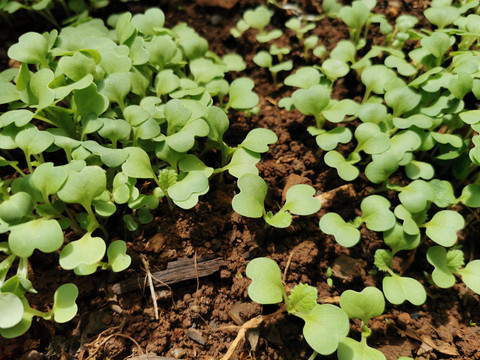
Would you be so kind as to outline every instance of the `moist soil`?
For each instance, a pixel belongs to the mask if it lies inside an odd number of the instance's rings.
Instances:
[[[381,286],[382,276],[373,268],[373,253],[384,244],[380,235],[363,228],[361,243],[349,249],[337,245],[333,239],[319,231],[318,220],[326,211],[335,211],[347,220],[359,215],[359,203],[369,192],[370,183],[361,177],[348,186],[348,191],[337,191],[322,204],[319,214],[295,219],[288,229],[265,228],[263,220],[244,218],[232,211],[231,200],[237,190],[233,178],[226,176],[224,183],[213,183],[210,190],[192,210],[170,209],[164,202],[159,205],[153,222],[133,232],[125,231],[121,216],[106,223],[112,238],[122,238],[127,242],[133,265],[120,274],[101,272],[82,278],[59,268],[57,255],[35,253],[31,260],[31,277],[38,294],[28,298],[32,307],[47,311],[51,308],[54,289],[66,282],[73,282],[79,287],[78,314],[71,322],[62,325],[38,319],[24,336],[14,339],[0,339],[0,359],[156,359],[175,358],[208,360],[222,358],[238,333],[237,325],[258,315],[276,312],[277,306],[261,306],[248,299],[247,291],[249,280],[245,276],[245,267],[249,260],[263,255],[274,259],[285,272],[285,284],[290,288],[301,282],[318,288],[320,302],[338,303],[338,296],[346,289],[361,290],[366,286]],[[268,72],[253,65],[252,56],[262,47],[254,40],[255,32],[250,30],[238,41],[228,31],[246,10],[260,4],[259,0],[222,1],[208,0],[186,1],[173,0],[115,3],[93,14],[106,19],[109,14],[123,11],[140,12],[151,6],[159,6],[166,14],[166,27],[185,21],[207,39],[211,50],[220,55],[233,52],[241,54],[249,65],[242,75],[253,78],[260,101],[260,114],[248,118],[242,113],[229,113],[231,125],[225,137],[229,145],[238,145],[250,129],[261,127],[272,129],[280,138],[263,157],[257,168],[269,187],[266,209],[278,209],[287,188],[296,183],[309,183],[321,194],[346,184],[323,162],[314,138],[305,131],[315,120],[296,111],[288,112],[275,106],[281,98],[290,94],[288,88],[274,85]],[[480,321],[479,298],[460,283],[445,291],[429,284],[423,273],[432,270],[425,259],[426,244],[413,253],[406,253],[396,266],[406,275],[418,279],[427,288],[427,303],[419,307],[409,305],[395,306],[387,304],[384,315],[371,320],[372,335],[368,339],[369,345],[383,352],[388,360],[404,356],[420,359],[480,359],[480,328],[475,323]],[[270,319],[248,337],[252,341],[240,342],[230,359],[306,359],[313,353],[302,336],[303,321],[282,313]],[[199,259],[206,256],[224,259],[224,266],[211,275],[166,286],[157,283],[158,320],[156,319],[151,294],[146,281],[146,263],[151,272],[163,270],[173,261],[186,258]],[[14,15],[14,27],[2,26],[0,60],[2,70],[9,66],[6,51],[23,32],[50,30],[50,25],[39,18],[20,13]],[[412,14],[420,19],[418,27],[427,26],[422,14],[427,2],[411,0],[407,1],[379,1],[375,11],[384,13],[391,22],[400,14]],[[314,32],[329,51],[339,40],[348,38],[348,31],[341,21],[324,18]],[[478,215],[464,211],[469,225],[459,236],[467,259],[479,258],[476,249]],[[337,83],[332,96],[338,99],[346,97],[361,100],[362,86],[353,73]],[[288,30],[276,43],[291,46],[295,66],[314,64],[303,58],[301,49],[293,33]],[[126,279],[138,279],[138,287],[133,291],[119,295],[112,294],[111,285]],[[319,14],[321,2],[304,0],[299,4],[305,13]],[[290,14],[278,8],[271,25],[281,27]],[[374,29],[368,39],[371,44],[381,43],[382,35]],[[360,336],[360,324],[353,321],[350,336],[358,340]],[[332,287],[327,286],[327,267],[333,268]],[[332,355],[316,359],[337,359]]]

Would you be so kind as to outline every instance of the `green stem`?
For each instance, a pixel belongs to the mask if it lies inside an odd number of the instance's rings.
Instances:
[[[31,174],[33,173],[33,169],[30,157],[30,154],[29,153],[25,153],[25,157],[29,171],[30,175]]]
[[[315,350],[311,356],[310,356],[308,360],[314,360],[317,356],[318,354]]]
[[[87,213],[91,218],[94,222],[94,228],[90,231],[92,232],[100,226],[93,211],[92,207],[90,203],[85,203],[87,204],[82,204],[82,205],[85,209]]]
[[[49,124],[53,126],[56,126],[57,128],[57,124],[54,122],[50,120],[43,116],[36,114],[35,113],[34,118],[40,120]]]
[[[22,177],[26,175],[18,166],[14,164],[10,164],[10,166],[16,170]]]
[[[168,205],[170,210],[173,210],[174,206],[172,200],[168,194],[167,189],[164,188],[160,183],[157,177],[157,176],[154,175],[154,180],[160,189],[161,189],[165,196],[167,200]]]
[[[317,128],[318,129],[320,130],[323,129],[324,123],[325,125],[326,119],[320,114],[316,115],[315,116],[315,117]]]

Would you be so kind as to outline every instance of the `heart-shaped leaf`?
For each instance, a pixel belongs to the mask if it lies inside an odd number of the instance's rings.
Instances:
[[[274,260],[267,258],[255,258],[249,262],[246,268],[246,276],[252,279],[252,283],[249,285],[248,290],[249,297],[254,301],[261,304],[275,304],[281,302],[286,296],[281,277],[281,271],[277,264]]]
[[[18,256],[27,258],[31,256],[36,248],[45,253],[50,253],[59,249],[62,245],[64,241],[62,229],[57,220],[40,218],[11,227],[11,231],[8,240],[10,250]]]
[[[20,131],[15,138],[15,142],[17,145],[27,156],[39,154],[45,151],[49,147],[53,144],[54,140],[54,136],[48,132],[39,130],[33,126],[28,126]]]
[[[238,178],[245,174],[249,173],[257,175],[258,171],[256,165],[260,160],[260,154],[253,152],[243,148],[239,148],[239,149],[235,151],[229,164],[222,169],[228,170],[231,175]]]
[[[378,154],[382,153],[387,150],[390,146],[390,140],[389,135],[381,131],[379,126],[373,123],[361,123],[357,128],[355,132],[355,137],[358,142],[356,149],[357,152],[362,151],[368,154]]]
[[[77,203],[81,204],[85,207],[89,206],[95,197],[100,196],[106,188],[106,175],[104,170],[98,166],[87,166],[79,171],[75,171],[69,170],[67,179],[61,188],[57,193],[60,199],[68,203]]]
[[[150,8],[143,14],[135,14],[132,18],[132,22],[141,33],[148,35],[155,35],[159,29],[161,29],[164,25],[165,20],[165,16],[162,10],[158,8]]]
[[[447,257],[447,252],[445,248],[440,246],[433,246],[428,250],[427,255],[427,259],[430,264],[435,268],[432,273],[432,279],[436,285],[442,288],[447,288],[452,287],[455,283],[455,277],[453,273],[457,272],[462,265],[464,264],[463,259],[463,253],[459,250],[455,251],[459,253],[451,253]],[[460,261],[457,260],[456,257],[460,257]],[[453,260],[451,264],[449,264],[449,260]]]
[[[394,227],[396,221],[395,216],[390,210],[390,202],[385,198],[381,196],[377,195],[370,195],[363,200],[361,204],[362,215],[361,217],[362,221],[366,223],[367,228],[374,231],[386,231]]]
[[[291,213],[297,215],[310,215],[315,213],[319,211],[321,207],[321,203],[318,199],[314,197],[316,192],[313,187],[305,184],[298,184],[289,188],[286,194],[286,201],[281,210],[287,210]]]
[[[0,126],[5,127],[13,123],[14,123],[16,127],[22,127],[29,123],[33,118],[35,114],[33,112],[23,109],[18,110],[11,110],[4,113],[0,116]]]
[[[351,181],[355,179],[359,176],[359,170],[345,159],[341,154],[334,150],[333,150],[326,153],[324,159],[324,160],[327,165],[336,169],[339,175],[343,180],[347,181]]]
[[[171,186],[167,190],[169,195],[176,205],[184,209],[189,209],[196,205],[198,201],[198,197],[208,192],[209,187],[208,178],[203,172],[199,171],[190,171],[185,178]]]
[[[383,353],[376,349],[369,347],[366,342],[359,342],[351,338],[347,337],[339,343],[337,354],[338,360],[386,360],[385,354],[384,356]]]
[[[331,130],[325,132],[325,131],[316,136],[316,141],[318,146],[323,150],[327,151],[335,149],[338,145],[338,143],[343,143],[345,144],[352,140],[352,134],[351,130],[345,127],[338,127]]]
[[[460,213],[450,210],[441,210],[434,215],[430,221],[424,224],[426,231],[426,235],[436,243],[445,247],[453,246],[457,240],[457,231],[461,230],[465,225],[465,221]]]
[[[45,67],[48,67],[47,59],[48,47],[48,43],[45,37],[38,33],[34,32],[28,32],[20,36],[18,43],[11,46],[8,50],[8,57],[24,63],[31,64],[40,64]]]
[[[267,152],[269,149],[268,145],[275,143],[278,139],[277,135],[272,131],[268,129],[262,128],[257,128],[250,131],[247,135],[244,140],[239,146],[243,147],[254,152],[261,153]]]
[[[397,305],[401,304],[407,300],[413,304],[418,306],[423,304],[426,300],[426,292],[423,286],[415,279],[408,277],[401,277],[395,274],[392,276],[385,276],[383,280],[383,291],[387,300],[391,303]]]
[[[480,295],[480,260],[475,260],[468,263],[465,268],[458,271],[461,276],[464,283],[472,290],[476,293]]]
[[[108,262],[108,266],[115,272],[119,272],[125,270],[130,266],[131,262],[131,257],[125,253],[127,249],[126,244],[123,240],[116,240],[109,245],[107,251]]]
[[[264,217],[265,222],[270,225],[277,228],[285,228],[289,227],[292,221],[292,216],[289,212],[285,211],[280,211],[275,214],[274,216],[270,210]]]
[[[166,140],[167,144],[174,150],[181,153],[185,152],[189,150],[194,146],[196,137],[202,137],[207,136],[210,130],[208,125],[205,120],[201,119],[196,119],[189,122],[182,128],[174,134],[167,137]]]
[[[402,205],[398,205],[395,209],[394,212],[395,216],[399,219],[403,220],[403,230],[406,234],[411,235],[418,235],[419,233],[419,229],[417,224],[412,214]],[[394,228],[392,229],[388,231],[396,231],[394,226]]]
[[[348,334],[350,326],[347,314],[339,307],[329,304],[317,305],[307,314],[299,313],[294,314],[300,317],[305,321],[303,332],[306,341],[316,352],[322,355],[327,355],[331,354],[337,349],[339,342],[343,340]]]
[[[53,163],[50,162],[41,164],[37,167],[32,175],[31,180],[33,185],[46,197],[56,193],[62,186],[67,179],[68,173],[66,169],[62,167],[55,167]]]
[[[330,101],[330,93],[327,87],[319,84],[316,84],[307,89],[300,89],[295,91],[292,95],[292,100],[294,105],[302,114],[307,115],[319,116],[323,109],[327,106]]]
[[[337,243],[343,246],[347,247],[351,247],[357,244],[360,240],[361,235],[359,230],[354,226],[345,222],[341,216],[336,213],[330,212],[322,216],[319,223],[320,229],[326,234],[334,236]]]
[[[417,213],[426,209],[429,202],[433,201],[435,198],[435,194],[429,183],[423,180],[415,180],[408,185],[402,188],[400,193],[398,197],[402,204],[409,212],[413,213]]]
[[[91,233],[87,233],[79,239],[71,242],[64,247],[61,252],[59,262],[62,268],[66,270],[71,270],[83,265],[95,265],[101,261],[106,251],[106,245],[104,240],[99,237],[92,237]]]
[[[310,88],[311,86],[319,84],[320,80],[322,76],[320,72],[316,68],[312,67],[301,67],[293,74],[288,76],[284,81],[285,85],[306,89]]]
[[[403,250],[411,250],[416,248],[420,243],[421,238],[419,232],[415,233],[417,234],[409,235],[405,230],[405,225],[403,226],[396,222],[392,229],[385,231],[383,235],[385,243],[392,248],[393,253]],[[411,217],[409,221],[413,221]]]
[[[360,293],[352,290],[347,290],[343,292],[340,298],[340,306],[346,313],[350,319],[357,318],[362,320],[365,325],[368,325],[369,320],[374,317],[379,316],[382,314],[385,308],[385,302],[383,294],[380,290],[374,287],[366,287]]]
[[[254,87],[254,81],[248,78],[238,78],[233,81],[230,85],[229,94],[229,100],[226,106],[226,110],[230,107],[239,110],[243,110],[252,108],[257,105],[259,100],[258,95],[251,91]]]
[[[76,315],[78,308],[76,302],[75,302],[78,296],[78,287],[71,283],[67,283],[60,286],[56,291],[54,295],[54,303],[52,311],[54,318],[57,323],[64,323],[69,321]]]
[[[129,155],[125,162],[122,165],[122,171],[128,176],[134,178],[155,178],[155,174],[152,169],[149,156],[143,149],[136,147],[129,147],[124,149]]]
[[[239,194],[235,195],[232,201],[232,208],[238,213],[243,216],[254,218],[261,218],[264,214],[264,201],[267,191],[267,186],[264,180],[256,174],[247,173],[243,175],[238,179],[237,184],[240,190]]]

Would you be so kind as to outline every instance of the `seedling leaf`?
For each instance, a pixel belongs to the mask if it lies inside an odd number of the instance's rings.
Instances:
[[[315,213],[320,210],[321,204],[319,200],[314,197],[315,193],[315,189],[309,185],[303,184],[298,184],[293,186],[287,191],[286,196],[286,201],[281,210],[287,210],[291,213],[297,215],[310,215]]]
[[[68,283],[60,286],[56,291],[54,295],[54,303],[52,311],[54,318],[57,323],[64,323],[69,321],[76,315],[78,308],[77,304],[75,302],[77,298],[78,294],[78,289],[73,283]]]
[[[99,237],[92,237],[91,233],[87,233],[79,239],[71,242],[64,247],[61,252],[59,262],[62,268],[66,270],[71,270],[84,265],[89,266],[93,265],[96,266],[104,256],[106,249],[105,241]]]
[[[128,176],[134,178],[154,178],[155,176],[154,172],[153,172],[148,154],[142,149],[137,147],[129,147],[125,149],[129,155],[125,162],[122,165],[122,171]]]
[[[268,151],[269,149],[268,145],[275,143],[278,139],[277,135],[272,131],[268,129],[262,128],[257,128],[250,131],[247,135],[243,142],[238,146],[240,146],[257,153],[263,153]]]
[[[357,244],[360,240],[361,235],[359,230],[354,226],[345,222],[337,213],[330,212],[322,216],[319,223],[320,228],[325,234],[333,235],[337,243],[343,246],[347,247],[351,247]]]
[[[447,247],[453,246],[457,240],[457,232],[463,228],[465,224],[463,217],[457,212],[450,210],[441,210],[434,215],[431,220],[423,225],[426,229],[426,235],[435,242],[440,245]]]
[[[475,260],[468,263],[465,268],[458,271],[461,276],[464,283],[472,290],[476,293],[480,295],[480,260]]]
[[[365,325],[368,325],[369,320],[374,317],[379,316],[382,314],[385,308],[385,302],[383,294],[381,291],[374,287],[366,287],[360,293],[352,290],[347,290],[343,292],[340,298],[340,306],[346,313],[350,319],[357,318],[362,320]]]
[[[317,304],[317,300],[318,292],[316,288],[307,284],[297,284],[291,291],[288,301],[288,311],[294,314],[299,313],[309,314]]]
[[[331,354],[337,349],[339,342],[345,338],[349,331],[349,322],[347,314],[339,307],[329,304],[316,304],[312,311],[307,314],[301,313],[297,313],[296,315],[302,318],[305,322],[303,333],[308,344],[318,353],[322,355],[327,355]]]
[[[364,342],[359,342],[351,338],[347,337],[339,343],[337,354],[339,360],[387,360],[383,353],[376,349],[370,347]]]
[[[0,329],[5,329],[10,328],[18,324],[22,320],[24,312],[24,307],[22,302],[20,298],[16,295],[12,293],[6,292],[4,293],[0,293]]]
[[[405,223],[403,226],[396,222],[395,225],[392,229],[384,232],[384,240],[387,245],[391,247],[393,252],[395,253],[402,250],[411,250],[416,248],[420,243],[421,238],[419,233],[418,226],[416,229],[417,232],[415,233],[414,221],[410,216],[405,222],[408,226],[410,221],[414,223],[410,225],[412,228],[410,234],[406,232],[405,227]]]
[[[274,260],[267,258],[255,258],[249,262],[246,268],[246,276],[250,278],[252,281],[248,288],[249,297],[254,301],[261,304],[275,304],[281,302],[286,296],[281,277],[281,271],[277,264]]]
[[[452,272],[456,272],[459,269],[453,269],[449,268],[448,263],[447,256],[447,252],[444,247],[438,246],[433,246],[428,250],[427,255],[427,259],[430,264],[435,268],[432,273],[432,279],[436,285],[442,288],[447,288],[452,287],[455,283],[455,278]]]
[[[122,240],[116,240],[109,245],[107,250],[108,264],[112,271],[117,272],[123,271],[129,267],[131,263],[131,257],[126,254],[126,243]]]
[[[63,233],[58,221],[51,219],[40,218],[11,227],[11,231],[8,240],[10,250],[19,257],[27,258],[31,256],[36,248],[45,253],[50,253],[59,249],[62,245],[64,240]]]
[[[256,174],[247,173],[241,176],[238,180],[237,184],[240,190],[239,194],[235,195],[232,201],[232,206],[235,211],[241,215],[253,218],[261,218],[264,214],[264,201],[267,191],[267,186],[264,180]]]
[[[34,32],[28,32],[19,37],[19,42],[10,47],[7,54],[11,58],[24,63],[31,64],[40,64],[45,67],[48,67],[47,59],[48,47],[48,43],[45,37],[38,33]]]
[[[395,215],[389,210],[390,202],[385,198],[381,196],[377,195],[370,195],[363,200],[360,206],[361,206],[362,214],[361,219],[365,222],[368,229],[375,231],[386,231],[394,227],[395,223]]]
[[[415,279],[408,277],[401,277],[398,275],[394,274],[391,276],[385,276],[383,280],[383,291],[387,300],[391,303],[397,305],[401,304],[407,300],[413,304],[418,306],[423,304],[426,300],[426,292],[423,286]]]
[[[292,100],[294,105],[302,114],[307,115],[312,115],[316,117],[320,115],[321,111],[327,106],[330,101],[330,93],[327,87],[322,85],[313,85],[307,89],[300,89],[295,91],[292,96]]]
[[[230,85],[229,96],[229,100],[226,106],[227,110],[230,106],[231,107],[238,110],[243,110],[252,108],[257,105],[259,100],[258,95],[251,91],[254,87],[254,81],[248,78],[238,78],[233,81]]]

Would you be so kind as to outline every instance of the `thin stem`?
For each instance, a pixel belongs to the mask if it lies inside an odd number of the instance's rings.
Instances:
[[[311,356],[310,356],[308,360],[313,360],[317,357],[318,353],[315,351],[314,351]]]
[[[10,166],[18,172],[22,177],[26,175],[16,164],[12,164],[11,162]]]

